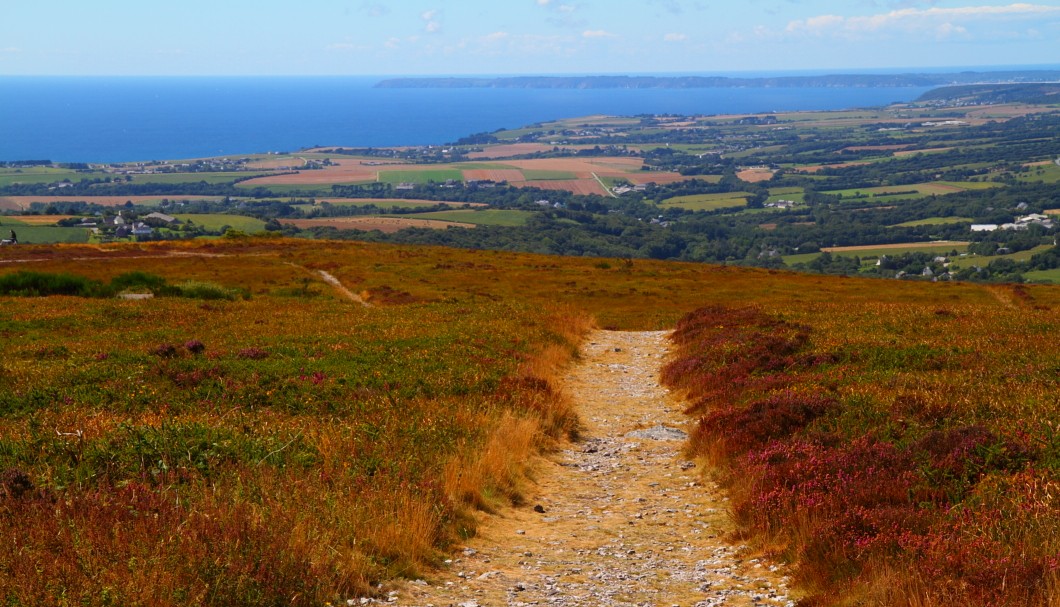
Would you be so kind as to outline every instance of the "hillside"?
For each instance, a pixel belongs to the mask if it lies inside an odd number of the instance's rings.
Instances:
[[[918,102],[938,102],[950,105],[962,104],[969,105],[985,105],[1019,103],[1042,104],[1060,104],[1060,84],[1054,83],[1043,84],[994,84],[941,87],[928,92],[919,98]]]
[[[395,148],[323,147],[282,154],[117,164],[12,162],[0,167],[0,234],[16,233],[21,243],[78,242],[100,243],[215,238],[226,232],[271,232],[296,237],[433,245],[565,255],[680,260],[911,280],[1002,282],[1054,282],[1060,279],[1060,258],[1055,249],[1060,173],[1060,113],[1053,104],[1027,99],[1056,85],[982,86],[918,103],[832,112],[802,112],[717,116],[591,116],[561,119],[465,137],[439,145]],[[995,104],[1013,95],[1022,102]]]
[[[879,281],[689,263],[539,256],[508,252],[263,238],[230,238],[214,242],[3,247],[0,254],[0,322],[8,352],[0,365],[0,538],[0,594],[9,605],[36,605],[60,594],[80,604],[318,605],[383,591],[375,585],[397,576],[426,576],[476,528],[475,510],[522,502],[527,490],[522,474],[531,454],[577,435],[578,403],[564,400],[555,383],[591,325],[615,329],[674,329],[676,354],[662,378],[690,400],[687,414],[697,424],[687,449],[716,466],[736,519],[762,552],[792,562],[798,586],[823,604],[859,600],[875,604],[1027,605],[1054,602],[1060,514],[1056,499],[1060,410],[1056,407],[1060,292],[1056,287]],[[323,270],[370,305],[351,302],[324,280]],[[113,299],[115,292],[157,294],[151,299]]]

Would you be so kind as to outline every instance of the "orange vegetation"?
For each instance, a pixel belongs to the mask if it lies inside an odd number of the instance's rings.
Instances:
[[[14,216],[6,216],[2,219],[8,219],[20,222],[24,224],[33,225],[52,225],[61,220],[75,217],[70,215],[16,215]]]
[[[774,173],[771,169],[753,168],[737,172],[736,176],[743,181],[750,183],[757,183],[770,180],[773,177]]]

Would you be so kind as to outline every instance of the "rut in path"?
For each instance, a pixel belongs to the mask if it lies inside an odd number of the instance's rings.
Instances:
[[[484,607],[535,605],[580,606],[774,606],[794,604],[787,596],[787,579],[777,566],[749,555],[745,547],[728,544],[723,538],[733,529],[726,513],[726,498],[692,462],[680,459],[686,426],[681,405],[658,382],[658,370],[666,356],[666,332],[598,332],[594,333],[584,350],[582,360],[566,377],[564,388],[576,405],[584,424],[583,440],[556,454],[537,468],[526,506],[510,509],[490,518],[480,531],[435,577],[404,584],[386,602],[398,605]]]

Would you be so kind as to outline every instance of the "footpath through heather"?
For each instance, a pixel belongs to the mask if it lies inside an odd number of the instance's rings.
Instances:
[[[576,405],[584,424],[583,439],[542,462],[535,470],[533,485],[527,489],[527,505],[493,515],[439,575],[401,585],[385,602],[394,605],[482,607],[549,605],[598,607],[621,606],[767,606],[794,605],[787,595],[786,578],[778,567],[748,554],[746,548],[724,540],[733,529],[726,513],[726,498],[695,464],[680,457],[688,423],[681,413],[682,406],[659,383],[658,374],[669,344],[664,332],[598,332],[592,335],[577,366],[566,376],[564,389]]]

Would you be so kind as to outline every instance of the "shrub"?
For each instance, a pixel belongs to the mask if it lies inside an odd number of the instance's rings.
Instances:
[[[109,295],[109,291],[102,283],[77,275],[62,273],[47,273],[28,271],[20,271],[0,277],[0,295],[31,297],[58,295],[89,297],[99,297]]]

